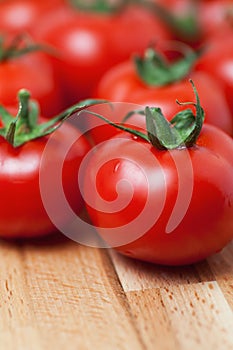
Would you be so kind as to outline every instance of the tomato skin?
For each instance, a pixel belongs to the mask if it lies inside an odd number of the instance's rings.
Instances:
[[[233,114],[230,110],[222,87],[217,80],[211,77],[211,75],[204,71],[193,70],[187,78],[177,82],[169,84],[163,87],[152,87],[145,84],[139,77],[132,61],[127,61],[117,65],[106,72],[96,87],[95,94],[96,98],[106,99],[115,102],[124,102],[133,103],[144,106],[159,106],[168,120],[171,120],[174,115],[181,110],[187,108],[187,105],[178,105],[175,101],[184,102],[189,102],[193,101],[193,93],[190,87],[189,78],[192,78],[197,88],[202,107],[205,111],[205,121],[220,128],[229,134],[233,136]],[[97,143],[101,141],[101,133],[96,131],[93,127],[92,133],[94,139]],[[145,119],[141,117],[141,122],[137,118],[138,126],[145,127]],[[89,123],[92,127],[96,123],[91,117]],[[106,130],[102,135],[107,137]],[[122,122],[115,119],[114,122]],[[112,132],[109,130],[112,136]],[[105,129],[108,127],[104,126]]]
[[[203,1],[199,2],[198,7],[198,14],[197,18],[202,32],[202,42],[210,39],[217,35],[217,36],[226,29],[232,27],[232,12],[233,6],[231,0],[213,0],[211,1]],[[230,35],[229,37],[228,39],[230,39]]]
[[[24,32],[29,34],[33,34],[35,29],[33,28],[42,20],[44,16],[50,13],[50,17],[53,15],[53,11],[55,6],[60,6],[65,8],[63,0],[38,1],[30,0],[13,0],[7,1],[8,0],[0,2],[0,19],[1,17],[0,26],[0,31],[5,33],[18,34]]]
[[[54,26],[46,35],[44,41],[57,50],[57,57],[51,57],[51,61],[56,73],[56,79],[63,88],[63,93],[65,106],[67,107],[75,102],[88,96],[88,92],[92,89],[92,85],[107,68],[109,68],[108,63],[112,61],[111,55],[106,48],[109,46],[109,24],[108,26],[109,19],[107,18],[94,15],[86,19],[85,16],[72,16],[64,22],[56,23]],[[105,34],[103,39],[103,32]]]
[[[123,132],[99,146],[89,162],[85,182],[85,197],[87,209],[92,221],[100,235],[108,244],[119,252],[130,257],[163,265],[183,265],[197,262],[221,250],[233,238],[233,184],[232,180],[233,162],[233,140],[219,129],[213,126],[205,124],[196,145],[187,150],[158,151],[148,143],[127,133]],[[180,191],[179,184],[183,175],[186,182],[185,186],[191,185],[188,180],[190,163],[185,161],[184,152],[188,152],[193,172],[193,186],[190,201],[180,223],[169,233],[166,229]],[[117,200],[117,195],[122,195],[125,200],[130,196],[131,201],[118,211],[109,210],[112,201]],[[134,227],[128,225],[133,219],[138,218],[148,200],[152,200],[150,209]],[[164,205],[158,219],[153,219],[157,209],[161,204],[160,200],[165,190],[166,195]],[[128,182],[128,186],[124,187],[123,193],[118,194],[117,186],[123,180]],[[145,222],[152,219],[152,226],[145,233],[143,229]],[[145,154],[137,151],[138,147],[146,149],[150,156],[150,160]],[[160,166],[153,166],[151,159],[156,158]],[[134,236],[135,230],[142,230],[140,237]],[[153,185],[148,186],[148,178],[157,179],[153,181]],[[87,200],[91,194],[93,201],[91,205]],[[162,175],[163,181],[159,180],[158,174]],[[188,200],[184,194],[182,201]],[[99,196],[104,200],[104,205],[100,200]],[[103,232],[104,227],[109,229]]]
[[[206,72],[214,77],[217,81],[223,88],[227,101],[230,107],[231,111],[233,111],[233,38],[233,32],[232,28],[228,29],[221,34],[212,37],[212,38],[205,42],[203,46],[206,48],[202,56],[198,60],[194,68],[202,72]]]
[[[133,52],[142,52],[151,42],[170,39],[170,34],[167,28],[160,23],[158,25],[158,20],[147,11],[139,7],[133,6],[129,6],[121,12],[112,14],[105,14],[90,12],[74,11],[63,15],[53,16],[52,21],[49,16],[44,20],[34,34],[37,40],[48,44],[54,47],[58,53],[57,58],[51,59],[56,70],[58,79],[60,79],[66,99],[67,106],[79,100],[90,96],[94,87],[104,72],[117,63],[130,57]]]
[[[62,180],[64,192],[69,203],[75,212],[79,213],[83,205],[79,189],[77,189],[77,173],[81,160],[90,148],[88,141],[83,137],[77,129],[66,123],[56,130],[53,136],[53,143],[49,150],[49,159],[45,160],[42,159],[44,150],[50,136],[43,137],[25,144],[17,148],[13,148],[10,144],[1,137],[0,140],[0,161],[1,165],[0,170],[1,194],[0,236],[6,238],[19,238],[41,236],[54,232],[57,230],[46,211],[42,199],[40,189],[40,172],[43,163],[43,171],[47,171],[48,183],[48,187],[47,191],[50,192],[49,181],[54,181],[53,176],[53,166],[54,162],[60,162],[64,161],[62,172]],[[56,193],[51,193],[54,198],[54,205],[61,218],[61,222],[66,222],[69,218],[63,213],[62,208],[56,200]],[[67,144],[69,145],[71,135],[76,137],[77,140],[68,153],[66,157],[63,157],[63,149]]]
[[[190,36],[189,32],[187,32],[184,25],[183,30],[180,34],[175,32],[174,33],[174,38],[185,42],[194,47],[197,48],[205,41],[222,32],[227,27],[232,27],[232,0],[204,0],[200,1],[184,0],[154,0],[155,3],[157,3],[169,12],[173,14],[177,18],[187,18],[193,16],[197,31]]]
[[[29,90],[33,99],[37,100],[40,105],[42,115],[46,117],[50,117],[58,113],[63,109],[63,105],[60,88],[55,80],[54,71],[46,55],[38,52],[26,54],[20,57],[1,62],[0,63],[0,103],[4,105],[16,105],[17,103],[16,96],[19,89],[24,88]]]

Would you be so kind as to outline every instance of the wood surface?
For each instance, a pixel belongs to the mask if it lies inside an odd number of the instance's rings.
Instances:
[[[172,268],[162,267],[125,258],[110,250],[93,248],[80,245],[59,235],[41,239],[25,241],[0,242],[1,267],[0,272],[0,350],[7,350],[74,350],[98,349],[157,350],[204,349],[213,350],[233,350],[233,243],[229,244],[222,252],[200,263],[190,266]]]

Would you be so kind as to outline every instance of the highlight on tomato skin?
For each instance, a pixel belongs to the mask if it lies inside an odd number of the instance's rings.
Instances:
[[[28,34],[33,35],[35,29],[39,24],[45,16],[50,15],[52,17],[55,9],[59,8],[63,10],[68,10],[68,5],[67,1],[63,0],[53,0],[47,1],[43,0],[37,1],[39,0],[1,0],[0,5],[0,16],[1,20],[0,25],[0,32],[15,34],[16,35],[24,33]]]
[[[122,9],[106,12],[100,12],[89,9],[85,11],[75,7],[65,15],[62,12],[57,15],[58,19],[48,16],[44,18],[39,28],[37,28],[34,35],[37,41],[52,46],[58,53],[56,57],[51,57],[51,61],[55,69],[57,78],[63,88],[63,92],[66,100],[66,107],[74,103],[78,99],[86,98],[91,96],[94,87],[104,72],[117,63],[130,57],[135,52],[141,52],[148,46],[150,42],[159,42],[164,40],[168,40],[172,37],[169,29],[163,24],[161,20],[152,15],[147,9],[137,5],[129,5],[125,2]]]

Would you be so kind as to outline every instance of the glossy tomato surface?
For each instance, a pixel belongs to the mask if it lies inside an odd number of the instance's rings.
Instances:
[[[79,167],[82,159],[90,147],[88,142],[80,133],[77,129],[68,124],[64,124],[54,132],[53,138],[45,157],[44,152],[49,136],[44,137],[28,142],[21,146],[14,148],[5,140],[1,136],[0,141],[0,163],[1,201],[0,226],[0,236],[6,238],[18,238],[39,236],[54,232],[58,229],[54,224],[54,219],[46,209],[46,195],[42,199],[41,190],[41,173],[46,180],[44,191],[47,195],[54,208],[55,213],[59,217],[59,221],[63,226],[70,218],[64,211],[57,198],[57,189],[54,190],[54,183],[59,180],[60,173],[54,173],[55,164],[62,164],[62,173],[61,178],[63,190],[69,204],[74,212],[79,213],[82,207],[83,203],[77,183],[77,176]],[[76,140],[70,148],[70,138]],[[64,149],[69,146],[67,154],[64,154]]]
[[[168,26],[173,33],[173,37],[189,44],[197,48],[205,41],[209,39],[223,31],[225,27],[232,26],[232,9],[233,7],[232,0],[203,0],[199,1],[187,0],[154,0],[154,3],[158,5],[168,13],[164,16]],[[179,25],[174,27],[169,15],[171,15]],[[156,11],[159,17],[160,11]]]
[[[133,5],[112,13],[100,13],[92,11],[82,11],[78,9],[68,13],[64,17],[64,13],[57,16],[49,17],[45,18],[40,27],[36,30],[34,35],[38,41],[46,43],[52,46],[56,50],[57,54],[52,60],[65,95],[68,106],[69,105],[79,100],[90,96],[94,87],[104,72],[117,63],[130,57],[133,53],[141,52],[153,42],[157,42],[169,39],[171,37],[169,31],[164,24],[156,18],[147,10],[137,6]]]
[[[41,1],[35,0],[4,0],[0,2],[0,19],[1,17],[0,26],[0,32],[5,33],[18,34],[24,32],[24,33],[33,34],[36,26],[37,28],[40,22],[43,18],[43,17],[49,13],[51,17],[55,8],[62,5],[63,8],[65,8],[65,1],[61,0],[52,0],[48,1],[42,0]]]
[[[190,87],[189,79],[191,77],[197,88],[201,103],[205,111],[205,121],[220,128],[232,136],[233,132],[233,114],[229,107],[224,90],[218,80],[213,78],[209,70],[209,74],[203,69],[202,71],[194,70],[190,72],[189,76],[179,81],[160,87],[156,87],[150,86],[141,80],[132,61],[127,61],[117,65],[104,74],[95,91],[95,96],[99,98],[115,102],[134,103],[143,106],[147,105],[149,106],[160,107],[168,120],[171,120],[174,115],[181,110],[187,108],[187,105],[180,105],[175,101],[184,102],[193,102],[193,93]],[[93,128],[92,133],[95,140],[101,141],[101,135]],[[138,126],[145,127],[145,118],[137,119],[139,123]],[[123,119],[117,120],[117,115],[113,122],[121,122]],[[90,118],[90,125],[92,126],[94,122],[93,118]],[[107,134],[103,132],[103,137]]]
[[[19,89],[23,88],[28,89],[31,93],[32,98],[37,100],[40,105],[42,115],[49,117],[59,113],[63,107],[63,103],[61,97],[60,88],[55,79],[53,67],[45,54],[38,52],[31,52],[33,53],[28,53],[19,57],[11,58],[0,62],[0,103],[7,106],[13,105],[17,104],[16,96]]]
[[[88,163],[85,182],[85,200],[90,217],[101,237],[112,247],[121,253],[130,257],[160,264],[171,265],[180,265],[193,263],[201,260],[221,250],[233,237],[233,184],[232,180],[233,162],[233,142],[231,138],[219,129],[206,123],[195,145],[189,149],[157,150],[145,141],[128,133],[122,132],[97,147]]]
[[[195,69],[206,72],[212,76],[219,84],[223,86],[224,92],[233,115],[233,26],[232,28],[228,28],[217,34],[213,36],[203,44],[203,53],[195,65]]]

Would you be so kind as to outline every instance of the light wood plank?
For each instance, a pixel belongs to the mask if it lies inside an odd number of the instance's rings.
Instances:
[[[145,289],[147,290],[135,291],[127,292],[127,297],[133,313],[137,326],[146,345],[146,350],[169,350],[180,349],[177,337],[174,331],[171,326],[171,321],[169,317],[169,311],[165,306],[161,293],[161,289]]]
[[[24,242],[0,242],[1,267],[0,272],[0,349],[35,350],[43,350],[48,348],[87,350],[91,349],[160,350],[192,350],[233,349],[233,340],[232,288],[233,282],[233,245],[231,244],[220,253],[198,264],[191,266],[172,268],[153,265],[126,258],[112,251],[84,247],[68,240],[62,236]]]
[[[4,263],[1,267],[1,279],[2,283],[0,291],[1,300],[6,301],[1,307],[1,315],[0,332],[4,335],[5,349],[29,349],[28,344],[35,344],[35,349],[64,349],[72,345],[71,349],[91,349],[97,344],[99,349],[144,349],[144,345],[138,334],[124,294],[122,291],[108,256],[104,250],[99,250],[81,246],[75,243],[65,241],[60,244],[31,245],[13,246],[8,245],[0,247],[0,254],[4,256]],[[15,299],[10,302],[9,297]]]
[[[224,294],[226,299],[233,310],[233,241],[228,245],[218,254],[214,257],[209,258],[208,261],[210,267],[220,287]]]
[[[216,282],[208,282],[191,285],[169,286],[165,288],[128,292],[126,293],[137,323],[148,350],[158,349],[163,350],[171,350],[175,349],[184,350],[188,349],[193,350],[199,349],[200,350],[231,350],[233,347],[233,314],[221,291]]]
[[[172,267],[160,266],[139,261],[129,258],[123,256],[119,254],[112,250],[109,252],[114,264],[116,270],[123,288],[126,292],[131,291],[141,290],[151,288],[157,288],[176,285],[185,284],[191,284],[203,281],[211,281],[215,278],[207,263],[205,262],[202,263],[203,271],[205,267],[205,272],[201,273],[194,265],[179,267]]]
[[[28,286],[26,285],[25,272],[22,262],[22,257],[20,252],[14,245],[1,242],[0,247],[1,264],[0,275],[0,331],[1,349],[8,350],[23,349],[31,347],[34,350],[41,349],[42,345],[39,332],[35,326],[35,319],[30,307],[29,302]]]

